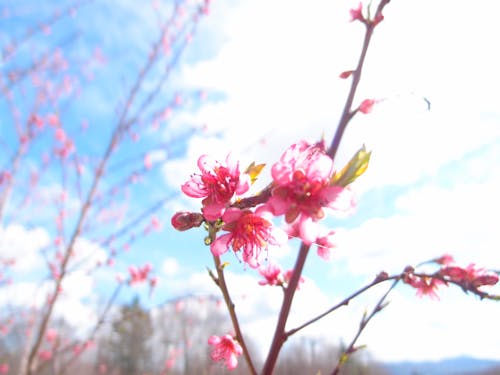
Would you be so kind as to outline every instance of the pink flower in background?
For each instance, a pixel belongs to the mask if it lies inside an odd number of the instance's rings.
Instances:
[[[56,330],[54,329],[48,329],[45,337],[48,342],[54,342],[57,338],[58,334]]]
[[[48,350],[43,350],[38,353],[38,357],[43,361],[48,361],[52,359],[52,352]]]
[[[132,285],[147,281],[148,279],[149,273],[152,269],[152,268],[151,264],[147,263],[141,267],[131,266],[128,269],[130,277],[130,279],[129,284]]]
[[[439,273],[443,276],[447,276],[450,280],[464,285],[464,287],[469,288],[478,288],[482,286],[489,285],[494,285],[498,283],[499,279],[498,275],[493,273],[489,273],[483,268],[476,268],[474,264],[469,264],[466,268],[462,268],[457,266],[447,266],[441,269]]]
[[[259,267],[259,259],[262,249],[267,248],[267,244],[280,245],[286,236],[278,229],[273,227],[271,222],[267,217],[271,214],[261,206],[255,213],[249,210],[241,210],[237,208],[228,208],[222,217],[224,224],[222,229],[229,232],[218,237],[211,245],[211,250],[214,255],[219,256],[226,252],[231,245],[235,252],[242,251],[242,255],[243,261],[253,268]]]
[[[250,177],[246,174],[240,174],[238,163],[232,160],[230,155],[227,156],[225,165],[212,159],[206,155],[202,155],[198,160],[198,164],[201,174],[196,174],[192,175],[190,180],[181,186],[182,191],[190,197],[197,198],[204,198],[202,202],[203,206],[202,212],[207,220],[212,221],[216,220],[221,216],[231,200],[236,195],[240,195],[248,191],[250,184]]]
[[[345,189],[331,184],[331,179],[333,172],[333,161],[325,152],[324,143],[309,144],[304,141],[300,141],[287,149],[278,162],[273,165],[271,173],[276,187],[272,190],[272,195],[267,204],[268,209],[276,216],[284,214],[286,223],[296,225],[297,234],[305,243],[310,244],[316,241],[318,233],[316,222],[325,216],[323,208],[336,209],[336,200],[341,196]]]
[[[259,267],[259,273],[266,279],[258,281],[259,285],[268,285],[272,286],[277,285],[282,285],[284,281],[284,277],[282,273],[282,269],[276,264],[272,262],[268,262],[267,267]]]
[[[3,363],[1,364],[0,365],[0,374],[8,374],[9,370],[9,364],[7,363]]]
[[[239,343],[230,335],[218,336],[214,335],[209,338],[208,343],[214,347],[212,352],[211,357],[213,361],[224,361],[228,369],[232,370],[236,368],[238,363],[237,356],[242,355],[242,349]]]

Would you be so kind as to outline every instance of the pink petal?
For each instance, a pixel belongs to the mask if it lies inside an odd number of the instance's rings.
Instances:
[[[221,236],[216,239],[211,245],[211,251],[213,255],[218,256],[222,255],[223,254],[228,250],[229,246],[229,242],[230,242],[232,238],[232,234],[228,233]]]
[[[301,238],[305,244],[309,245],[316,241],[318,233],[318,224],[309,217],[304,217],[304,215],[301,215],[299,226],[299,233]]]
[[[243,215],[243,211],[241,209],[232,207],[226,210],[222,216],[222,220],[226,223],[230,223],[236,221]]]
[[[235,354],[231,354],[227,359],[226,361],[226,365],[229,370],[232,370],[236,368],[238,363],[237,358]]]
[[[202,209],[203,215],[207,221],[214,221],[223,216],[224,211],[225,207],[225,203],[213,203],[215,204],[211,204],[204,206]]]
[[[221,342],[221,338],[219,336],[213,335],[214,336],[209,337],[208,342],[211,345],[216,345],[220,343]]]

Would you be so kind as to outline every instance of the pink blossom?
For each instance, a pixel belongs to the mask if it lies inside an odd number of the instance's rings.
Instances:
[[[132,285],[147,281],[149,273],[152,269],[152,268],[151,264],[147,263],[141,267],[137,268],[136,266],[130,266],[128,270],[129,272],[130,277],[129,284]]]
[[[39,352],[38,355],[40,359],[40,360],[45,361],[50,361],[48,360],[52,359],[52,352],[48,350],[43,350]]]
[[[267,219],[269,212],[264,209],[264,207],[261,207],[254,212],[247,210],[241,210],[237,208],[228,208],[222,217],[224,224],[222,229],[229,232],[218,237],[211,245],[211,251],[215,256],[219,256],[226,252],[231,245],[235,253],[242,250],[242,258],[250,267],[255,268],[259,266],[259,259],[262,249],[266,248],[268,244],[279,245],[284,239],[284,233],[273,227],[271,221]]]
[[[417,289],[417,296],[422,297],[426,295],[435,300],[439,300],[439,297],[436,292],[437,288],[442,285],[446,285],[443,281],[437,278],[428,276],[416,276],[412,274],[408,274],[404,277],[403,281],[408,284]]]
[[[362,13],[363,7],[363,6],[361,2],[359,2],[358,7],[350,10],[351,22],[358,20],[364,23],[366,22],[366,20]]]
[[[50,342],[54,342],[56,339],[58,335],[57,331],[54,329],[48,329],[45,336],[47,341]]]
[[[272,262],[268,262],[267,267],[260,267],[259,272],[266,280],[259,280],[259,285],[272,285],[270,286],[278,285],[282,285],[284,281],[284,277],[282,273],[282,269],[276,264]]]
[[[3,363],[1,364],[0,365],[0,374],[8,374],[9,370],[9,364],[7,363]]]
[[[192,175],[190,180],[181,186],[182,191],[190,197],[197,198],[204,198],[202,202],[203,206],[202,212],[207,220],[214,221],[221,217],[225,209],[228,205],[235,194],[239,195],[245,193],[250,188],[250,177],[246,174],[240,174],[238,163],[233,161],[230,155],[227,156],[225,165],[210,158],[206,155],[202,155],[198,160],[198,164],[201,174],[196,174]]]
[[[287,149],[278,162],[274,164],[271,171],[275,186],[272,191],[272,195],[267,204],[268,209],[276,216],[284,214],[287,224],[294,224],[298,236],[307,244],[315,242],[318,235],[317,222],[325,216],[323,208],[337,209],[336,201],[341,196],[345,189],[331,184],[331,178],[333,171],[333,161],[325,152],[324,143],[318,143],[311,145],[304,141],[300,141]]]
[[[487,285],[494,285],[498,283],[499,279],[498,275],[493,273],[489,273],[483,268],[476,268],[474,264],[469,264],[466,268],[462,268],[457,266],[447,266],[443,268],[439,271],[440,275],[448,277],[451,281],[462,284],[466,288],[473,288],[475,289]]]
[[[240,345],[232,336],[227,334],[221,337],[214,335],[209,338],[208,343],[214,347],[212,352],[211,357],[213,361],[224,361],[228,369],[232,370],[236,368],[238,363],[237,356],[241,355],[243,351]]]
[[[108,368],[106,364],[105,363],[101,363],[98,368],[99,370],[99,374],[106,374],[108,370]]]

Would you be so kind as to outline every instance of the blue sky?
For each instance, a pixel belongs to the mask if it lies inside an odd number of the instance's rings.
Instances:
[[[382,269],[396,272],[409,265],[450,252],[463,265],[473,262],[500,270],[498,219],[500,178],[500,161],[499,60],[494,47],[498,30],[496,1],[482,1],[481,6],[445,1],[391,1],[373,40],[356,103],[368,97],[384,99],[370,115],[355,117],[346,134],[337,163],[339,167],[364,143],[373,153],[369,171],[352,186],[359,203],[354,215],[344,218],[329,217],[328,223],[338,231],[338,249],[329,263],[312,254],[305,267],[306,284],[298,296],[292,324],[312,316],[371,279]],[[209,16],[202,20],[180,63],[156,102],[159,107],[171,104],[177,94],[184,98],[160,134],[147,130],[140,142],[127,141],[115,160],[140,168],[146,150],[154,150],[158,160],[145,183],[130,191],[126,205],[128,218],[166,195],[178,193],[180,184],[194,171],[199,154],[207,152],[222,159],[230,151],[241,158],[243,166],[252,161],[272,163],[288,145],[302,138],[314,141],[323,134],[329,140],[335,129],[349,82],[338,79],[338,73],[354,67],[362,40],[362,26],[349,21],[349,10],[357,1],[240,1],[213,1]],[[76,135],[82,119],[89,121],[89,132],[77,136],[78,150],[87,156],[90,164],[102,153],[102,143],[116,118],[116,112],[157,31],[157,17],[149,4],[139,7],[129,0],[90,3],[53,29],[51,38],[79,29],[82,35],[72,47],[71,55],[75,60],[91,55],[98,45],[108,62],[93,69],[94,79],[82,87],[81,96],[62,113]],[[492,323],[500,313],[500,305],[478,301],[455,290],[442,291],[440,302],[419,300],[410,289],[401,286],[392,297],[393,303],[373,323],[361,340],[380,359],[430,359],[464,354],[499,359],[498,329]],[[208,249],[202,245],[203,230],[179,233],[169,228],[168,219],[176,209],[197,209],[195,203],[177,194],[157,215],[163,223],[162,230],[134,243],[132,250],[118,258],[117,269],[125,273],[127,264],[153,263],[161,282],[151,301],[145,302],[151,306],[186,293],[216,293],[204,269],[212,261]],[[4,222],[0,236],[0,249],[23,247],[32,263],[13,276],[29,290],[28,282],[42,273],[37,249],[52,240],[53,226],[43,217],[27,212],[23,220]],[[276,290],[258,289],[256,275],[229,254],[230,276],[236,295],[247,295],[240,305],[249,331],[267,331],[274,319],[261,311],[278,311]],[[364,309],[378,297],[374,293],[304,334],[351,338]],[[98,274],[100,288],[92,289],[92,282],[82,274],[77,278],[80,292],[60,310],[70,315],[83,299],[98,300],[114,282],[115,270]],[[25,9],[27,16],[0,33],[2,43],[32,20],[33,1],[8,4],[19,12]],[[271,250],[269,255],[290,266],[299,243],[292,242],[289,249]],[[5,107],[1,107],[0,132],[6,143],[13,142]],[[60,179],[57,170],[44,179],[46,191],[58,192]],[[106,249],[98,249],[88,237],[81,250],[105,258]],[[161,70],[161,64],[146,82],[144,95]],[[120,181],[124,169],[118,168],[113,181]],[[428,112],[423,97],[430,99],[432,109]],[[41,14],[54,8],[41,6]],[[206,99],[200,102],[200,92],[206,93]],[[0,167],[7,163],[3,152]],[[472,325],[470,316],[478,317]]]

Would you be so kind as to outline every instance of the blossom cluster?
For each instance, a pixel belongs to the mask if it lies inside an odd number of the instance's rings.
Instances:
[[[407,267],[403,275],[403,281],[417,290],[417,296],[422,296],[426,295],[434,299],[439,299],[436,292],[439,286],[447,286],[450,282],[457,285],[467,292],[471,292],[480,296],[484,296],[484,292],[480,288],[484,286],[492,286],[497,284],[499,280],[498,273],[490,272],[483,268],[477,268],[475,264],[470,264],[466,267],[460,267],[454,264],[453,257],[446,255],[433,261],[443,266],[436,272],[429,275],[416,273],[413,267]]]
[[[317,245],[319,257],[329,259],[331,249],[335,247],[334,231],[324,229],[318,224],[326,215],[326,210],[350,210],[354,204],[347,186],[366,170],[369,154],[362,148],[342,171],[335,173],[332,158],[327,154],[324,142],[311,143],[299,141],[288,148],[271,168],[272,181],[265,190],[255,196],[244,197],[264,166],[253,163],[244,171],[240,170],[239,162],[235,161],[230,153],[224,162],[215,160],[204,154],[198,160],[199,173],[192,174],[190,179],[181,186],[181,190],[189,197],[201,199],[201,212],[180,211],[173,215],[171,222],[174,228],[183,231],[203,225],[208,232],[205,242],[214,256],[219,257],[231,249],[248,266],[258,270],[264,278],[259,284],[286,288],[293,274],[293,270],[284,271],[276,264],[269,261],[267,267],[261,265],[261,255],[270,245],[283,246],[289,238],[299,238],[305,245]],[[229,335],[220,337],[212,336],[208,342],[215,347],[211,357],[215,361],[224,361],[229,370],[237,366],[237,358],[242,352],[240,345]],[[273,223],[275,217],[284,217],[285,228],[277,228]],[[305,281],[301,276],[297,288]]]
[[[331,250],[335,245],[333,239],[334,231],[321,229],[318,222],[325,217],[325,210],[349,210],[353,205],[347,185],[354,179],[345,177],[359,172],[359,168],[346,168],[342,176],[334,173],[333,160],[326,152],[324,142],[311,143],[300,141],[289,147],[271,169],[272,181],[266,192],[246,200],[242,195],[247,193],[263,166],[253,164],[242,172],[238,162],[229,154],[224,162],[217,161],[204,154],[198,160],[199,173],[194,174],[181,188],[185,195],[194,198],[202,198],[201,213],[180,211],[172,217],[172,225],[180,231],[201,226],[204,222],[209,232],[207,241],[214,256],[220,256],[232,248],[250,268],[258,268],[261,264],[261,253],[271,245],[281,246],[291,237],[299,238],[307,245],[317,244],[320,257],[328,259]],[[273,223],[273,218],[281,216],[285,219],[285,229],[277,228]]]

